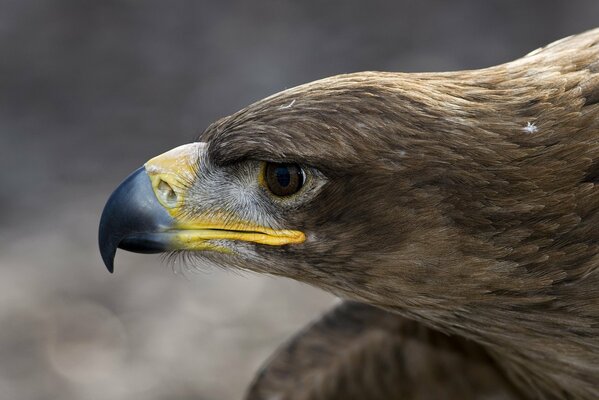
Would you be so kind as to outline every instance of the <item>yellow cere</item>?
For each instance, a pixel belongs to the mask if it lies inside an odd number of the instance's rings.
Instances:
[[[153,158],[144,165],[146,171],[151,181],[153,189],[158,200],[167,210],[170,214],[174,217],[184,200],[184,191],[186,184],[194,180],[194,166],[197,165],[199,155],[202,151],[205,144],[200,142],[180,146]]]

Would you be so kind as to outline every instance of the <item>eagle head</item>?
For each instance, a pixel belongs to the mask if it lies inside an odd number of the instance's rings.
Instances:
[[[111,272],[117,247],[138,252],[188,252],[196,262],[284,276],[315,285],[345,298],[361,301],[406,315],[440,330],[465,336],[483,344],[528,385],[554,392],[567,391],[577,398],[596,398],[599,281],[599,29],[556,42],[510,63],[480,70],[415,74],[368,72],[334,76],[273,95],[209,126],[195,143],[184,145],[151,159],[122,183],[108,200],[100,222],[99,240],[102,257]]]
[[[122,183],[108,201],[100,223],[100,249],[107,267],[112,270],[116,247],[137,252],[192,252],[195,261],[291,277],[339,293],[361,295],[366,286],[377,283],[385,291],[391,290],[388,279],[392,275],[402,282],[423,282],[422,276],[456,251],[448,242],[451,232],[444,217],[440,197],[430,190],[431,171],[448,160],[432,165],[426,161],[423,141],[438,140],[442,132],[425,132],[425,138],[409,138],[426,126],[435,127],[437,115],[423,102],[419,103],[393,74],[360,73],[330,78],[294,88],[260,101],[210,126],[195,143],[183,145],[151,159]]]

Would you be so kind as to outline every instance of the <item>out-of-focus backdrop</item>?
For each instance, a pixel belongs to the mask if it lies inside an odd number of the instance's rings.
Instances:
[[[96,248],[97,221],[107,196],[126,175],[152,156],[192,140],[211,122],[271,93],[325,76],[364,70],[417,71],[472,69],[505,62],[556,39],[599,26],[599,2],[538,0],[446,1],[315,1],[255,0],[251,1],[73,0],[0,0],[0,399],[47,399],[78,400],[239,399],[257,368],[284,339],[335,302],[332,296],[292,281],[220,271],[181,274],[182,266],[169,267],[157,257],[119,253],[114,276],[105,271]]]

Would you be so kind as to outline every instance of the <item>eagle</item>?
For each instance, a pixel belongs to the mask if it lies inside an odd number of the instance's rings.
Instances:
[[[477,70],[431,73],[362,72],[330,77],[276,93],[210,125],[196,140],[159,155],[131,174],[109,197],[100,221],[99,242],[102,259],[112,273],[116,248],[142,253],[181,252],[197,263],[287,277],[318,287],[341,298],[345,302],[287,343],[254,380],[247,399],[483,399],[599,399],[599,28],[552,43],[512,62]]]

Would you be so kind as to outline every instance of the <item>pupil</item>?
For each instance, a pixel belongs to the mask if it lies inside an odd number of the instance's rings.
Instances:
[[[263,172],[263,178],[268,190],[274,195],[282,197],[293,195],[299,191],[304,183],[305,177],[303,170],[296,164],[278,163],[268,162]]]
[[[290,183],[291,179],[291,176],[288,168],[286,167],[277,167],[275,171],[278,183],[283,187],[287,187]]]

